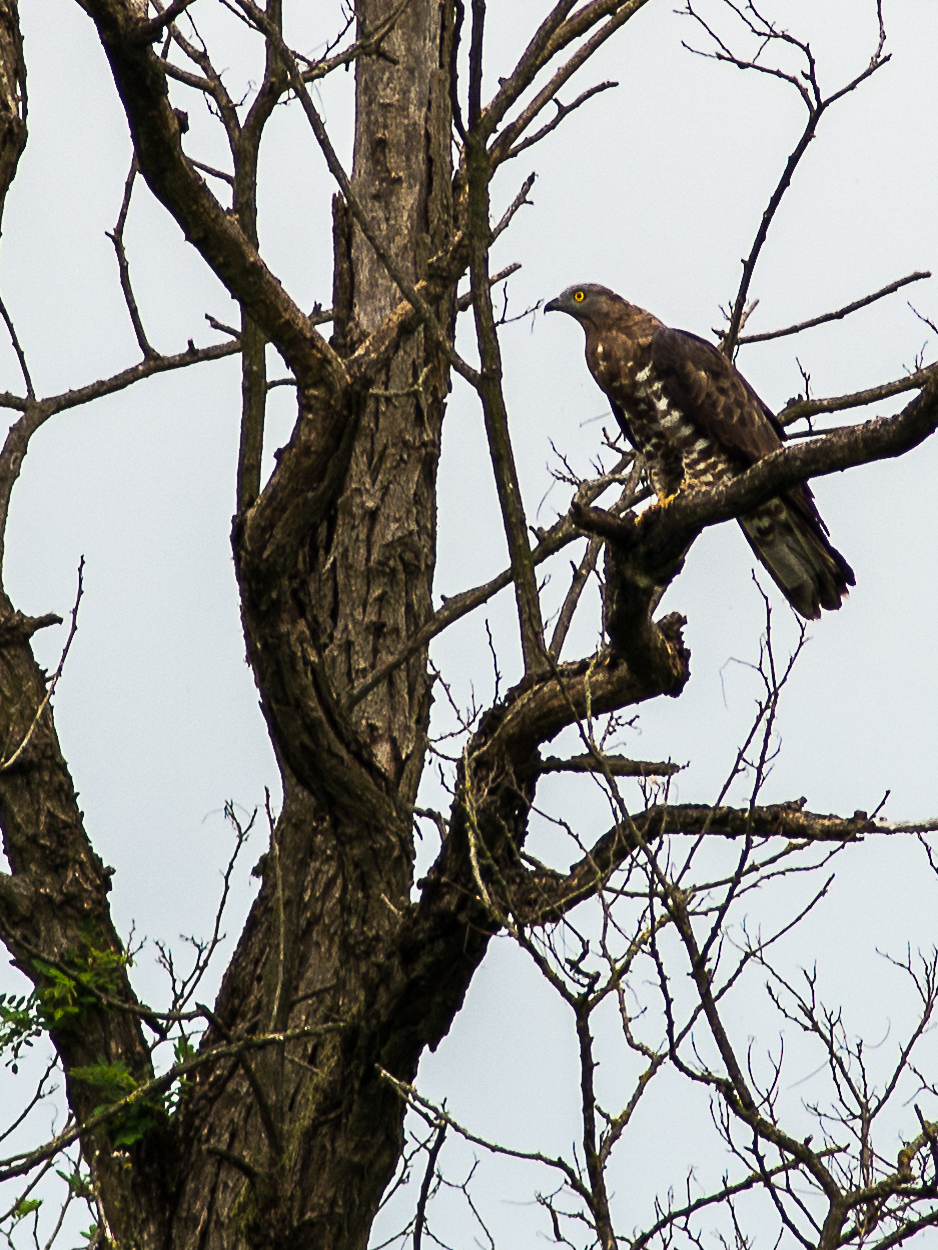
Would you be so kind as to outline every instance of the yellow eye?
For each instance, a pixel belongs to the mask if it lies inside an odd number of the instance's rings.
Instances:
[[[579,290],[574,293],[573,297],[574,301],[578,303],[582,302],[585,298],[585,293],[581,290]]]

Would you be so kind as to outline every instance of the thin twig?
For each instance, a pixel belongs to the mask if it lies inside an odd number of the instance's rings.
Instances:
[[[191,164],[196,168],[212,176],[224,181],[228,184],[233,187],[235,182],[235,176],[226,172],[192,158],[190,158]]]
[[[119,269],[120,284],[138,345],[145,360],[156,359],[159,355],[148,341],[131,284],[129,266],[124,245],[123,236],[134,184],[139,167],[136,155],[134,154],[125,183],[123,198],[116,225],[112,232],[106,232],[114,247]]]
[[[83,584],[84,554],[79,561],[76,597],[71,612],[71,626],[58,665],[45,694],[22,741],[12,754],[0,763],[0,772],[6,771],[12,767],[25,749],[31,739],[40,719],[54,692],[63,671],[71,645],[77,631],[78,610],[83,594]]]
[[[0,313],[5,323],[26,384],[28,398],[31,400],[35,399],[35,393],[24,353],[19,341],[12,319],[9,314],[4,301],[0,297]]]
[[[516,144],[508,151],[505,159],[511,159],[540,141],[557,128],[566,117],[594,96],[602,92],[618,87],[619,82],[610,80],[599,83],[584,91],[568,105],[563,104],[554,97],[553,102],[557,110],[555,116],[537,131]]]
[[[930,328],[934,333],[938,333],[938,325],[928,317],[918,311],[911,303],[907,301],[908,306],[915,316]]]
[[[800,163],[814,138],[823,115],[832,105],[856,89],[891,58],[882,55],[884,32],[881,24],[878,46],[869,64],[843,87],[825,98],[818,84],[816,63],[809,45],[765,21],[751,4],[748,10],[754,17],[748,18],[734,5],[729,5],[759,39],[763,47],[776,40],[798,50],[805,57],[806,69],[798,76],[758,61],[758,57],[746,59],[734,54],[707,23],[696,13],[689,0],[683,12],[697,21],[715,43],[718,52],[702,53],[691,47],[689,51],[730,63],[738,68],[767,74],[787,82],[797,90],[807,110],[808,115],[801,136],[789,155],[783,171],[764,212],[748,255],[743,261],[743,271],[727,329],[719,348],[729,357],[735,355],[754,270],[767,238],[770,227]]]
[[[35,402],[36,424],[41,424],[51,416],[121,390],[149,376],[232,355],[242,350],[239,340],[197,348],[191,342],[186,351],[169,356],[163,355],[141,362],[106,378]],[[25,403],[16,396],[0,395],[0,407],[25,409]]]
[[[398,1091],[403,1099],[429,1123],[435,1125],[446,1124],[466,1140],[480,1146],[497,1155],[542,1163],[561,1171],[572,1188],[581,1196],[585,1196],[584,1189],[574,1169],[562,1159],[549,1157],[539,1152],[518,1151],[489,1141],[474,1134],[456,1121],[443,1109],[424,1098],[412,1085],[400,1080],[379,1066],[377,1070],[380,1076]]]
[[[450,625],[486,602],[512,582],[512,570],[507,568],[489,581],[452,597],[444,598],[443,604],[397,653],[351,694],[346,705],[348,710],[355,706],[402,664]],[[581,536],[582,532],[574,518],[574,510],[593,501],[612,485],[621,481],[619,474],[620,463],[611,473],[580,484],[570,510],[548,529],[537,531],[539,541],[532,551],[532,561],[536,566]],[[641,502],[648,497],[648,492],[640,492],[629,497],[626,507]]]
[[[859,300],[832,312],[780,329],[763,333],[739,336],[737,340],[738,345],[767,341],[796,334],[813,327],[843,318],[852,313],[869,305],[911,283],[932,277],[931,271],[917,271]]]
[[[522,267],[520,262],[514,262],[490,277],[490,283],[493,287],[499,283],[506,280]],[[472,291],[468,290],[463,294],[458,296],[456,300],[456,312],[463,312],[472,307],[474,297]]]
[[[249,1035],[209,1049],[172,1065],[166,1072],[139,1085],[128,1095],[97,1110],[81,1124],[73,1125],[36,1150],[18,1153],[0,1160],[0,1182],[22,1175],[59,1153],[78,1139],[86,1136],[128,1110],[167,1089],[178,1079],[210,1063],[227,1058],[237,1058],[244,1052],[301,1039],[311,1038],[340,1030],[346,1026],[339,1022],[267,1034]],[[200,1013],[207,1018],[215,1016],[209,1009],[201,1006]]]
[[[521,188],[497,224],[492,230],[490,236],[490,243],[495,241],[507,228],[515,215],[521,207],[533,203],[527,198],[536,179],[536,174],[532,172],[525,179]],[[497,281],[497,277],[489,277],[490,288]]]
[[[398,20],[412,0],[400,0],[399,4],[388,12],[373,30],[366,31],[362,30],[360,37],[343,52],[332,56],[327,55],[314,62],[309,63],[307,68],[302,73],[303,82],[309,83],[324,77],[338,67],[346,66],[361,56],[381,54],[380,44],[392,31]],[[336,46],[337,40],[333,40],[332,47]],[[338,36],[340,40],[344,31]]]
[[[265,786],[265,812],[268,820],[271,858],[274,866],[278,931],[278,962],[277,979],[271,1016],[270,1028],[275,1029],[280,1008],[285,962],[285,920],[279,842],[277,837],[276,822],[272,812],[269,788]]]
[[[556,622],[549,647],[549,654],[554,660],[558,659],[584,589],[589,578],[594,570],[600,553],[603,547],[603,540],[595,535],[590,538],[585,552],[579,564],[574,567],[574,573]]]

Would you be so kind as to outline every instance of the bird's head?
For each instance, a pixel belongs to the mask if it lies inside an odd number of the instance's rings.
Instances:
[[[589,322],[598,317],[607,315],[623,303],[620,297],[606,287],[596,284],[577,284],[567,288],[556,298],[545,304],[544,311],[562,311],[582,322]]]

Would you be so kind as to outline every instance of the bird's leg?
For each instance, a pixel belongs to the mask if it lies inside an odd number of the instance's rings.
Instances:
[[[678,496],[685,486],[687,481],[683,456],[678,448],[666,446],[661,449],[657,463],[652,465],[651,482],[656,494],[658,507],[665,508]]]
[[[686,485],[686,480],[682,465],[680,475],[669,475],[668,479],[662,480],[659,476],[659,480],[655,485],[658,507],[665,508],[676,499]]]

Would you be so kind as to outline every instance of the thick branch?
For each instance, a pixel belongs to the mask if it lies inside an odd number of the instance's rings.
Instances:
[[[587,773],[600,773],[615,776],[632,777],[671,776],[681,771],[682,766],[672,762],[655,762],[635,760],[615,755],[604,755],[599,759],[592,755],[584,754],[564,759],[552,756],[544,758],[539,765],[539,773],[562,772]]]
[[[345,385],[343,364],[263,262],[235,218],[221,206],[182,151],[180,125],[168,97],[166,79],[160,61],[149,45],[139,41],[149,26],[132,0],[87,0],[86,8],[94,20],[128,118],[140,169],[152,191],[178,222],[187,237],[228,290],[246,309],[280,351],[304,385],[324,383],[336,390]]]
[[[866,406],[911,390],[921,390],[938,376],[938,365],[933,364],[894,381],[843,396],[818,399],[797,399],[778,414],[778,420],[786,427],[801,419],[806,419],[821,413],[841,411],[856,407]]]
[[[804,800],[791,803],[751,808],[712,807],[707,805],[655,806],[631,818],[631,829],[619,824],[603,835],[586,854],[564,874],[541,870],[528,872],[512,882],[512,910],[521,924],[551,923],[603,889],[611,874],[642,844],[651,842],[666,834],[689,834],[733,839],[747,836],[780,837],[800,843],[857,841],[865,834],[884,832],[862,811],[849,818],[804,811]]]
[[[649,567],[671,565],[680,558],[690,541],[704,528],[747,513],[762,503],[811,477],[828,475],[861,464],[898,456],[919,444],[938,428],[938,383],[931,375],[924,391],[897,416],[876,418],[864,424],[783,447],[767,456],[740,475],[711,490],[694,490],[683,493],[665,508],[650,509],[639,518],[619,519],[595,509],[580,509],[577,517],[582,527],[635,550],[640,542],[639,558]]]

